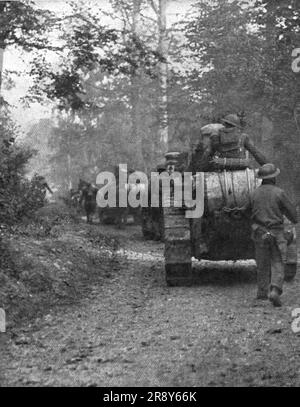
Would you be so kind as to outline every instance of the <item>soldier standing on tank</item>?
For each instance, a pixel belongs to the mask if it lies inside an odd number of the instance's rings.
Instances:
[[[257,280],[258,286],[257,299],[267,299],[269,294],[269,300],[276,306],[281,306],[280,294],[282,294],[284,278],[284,265],[286,257],[287,246],[293,239],[293,234],[290,232],[284,232],[284,214],[293,224],[297,224],[297,214],[296,209],[290,201],[283,190],[276,186],[276,178],[280,171],[273,164],[267,163],[258,170],[257,177],[262,179],[262,184],[252,193],[249,205],[245,209],[251,210],[252,228],[252,236],[255,246],[255,252],[257,267]]]
[[[257,149],[247,134],[242,132],[242,122],[238,115],[234,114],[229,114],[221,120],[222,124],[217,123],[209,124],[201,128],[201,133],[202,139],[197,147],[191,163],[190,168],[193,172],[200,171],[217,171],[226,169],[233,170],[241,170],[247,168],[250,164],[248,156],[250,152],[260,166],[268,162],[267,158]]]

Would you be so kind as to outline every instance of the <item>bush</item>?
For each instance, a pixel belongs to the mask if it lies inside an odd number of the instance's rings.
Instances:
[[[17,131],[13,124],[7,116],[3,116],[0,121],[0,224],[12,224],[22,219],[23,216],[30,216],[38,209],[42,207],[45,203],[45,189],[38,176],[34,176],[31,180],[26,179],[25,174],[25,167],[31,157],[33,156],[34,152],[17,145],[16,145],[14,136]]]
[[[42,185],[38,183],[35,176],[32,180],[27,180],[22,174],[20,170],[25,165],[29,158],[29,153],[20,151],[16,154],[10,154],[5,160],[1,160],[0,165],[0,223],[12,224],[20,220],[25,216],[31,216],[34,212],[45,204],[45,191]]]

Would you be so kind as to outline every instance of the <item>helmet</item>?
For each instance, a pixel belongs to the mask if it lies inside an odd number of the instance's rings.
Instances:
[[[228,114],[222,120],[221,119],[222,123],[231,125],[235,127],[241,127],[241,121],[238,115],[236,114]]]
[[[280,173],[280,169],[275,167],[276,166],[272,163],[267,163],[260,167],[257,172],[256,175],[257,178],[266,179],[274,178],[278,176]]]

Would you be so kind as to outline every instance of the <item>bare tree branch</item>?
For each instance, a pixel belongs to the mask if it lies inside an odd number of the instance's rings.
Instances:
[[[158,9],[154,1],[155,0],[149,0],[150,4],[150,5],[156,14],[158,15]]]
[[[153,22],[157,24],[157,20],[156,19],[149,16],[145,16],[144,14],[140,13],[140,16],[145,19]]]

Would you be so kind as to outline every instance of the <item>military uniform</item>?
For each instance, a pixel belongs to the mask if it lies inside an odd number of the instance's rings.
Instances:
[[[43,192],[45,197],[46,195],[46,190],[48,190],[52,195],[53,193],[53,192],[49,186],[44,176],[41,176],[37,174],[35,174],[33,178],[35,183],[39,189],[40,188]]]
[[[270,299],[276,307],[281,305],[279,297],[282,293],[284,278],[284,266],[286,258],[287,245],[291,238],[290,234],[286,234],[284,230],[284,215],[294,224],[297,223],[297,213],[295,208],[286,195],[284,191],[276,186],[274,182],[270,181],[278,175],[280,171],[272,164],[266,164],[259,169],[258,177],[263,179],[263,184],[253,192],[249,206],[251,210],[252,228],[252,235],[255,245],[256,259],[257,265],[258,299],[266,299],[270,288]]]
[[[256,148],[248,135],[241,132],[240,120],[237,115],[228,115],[223,120],[224,125],[215,123],[204,126],[201,130],[201,134],[202,138],[196,149],[195,153],[192,158],[192,162],[190,168],[193,172],[200,171],[218,171],[226,169],[233,170],[245,169],[250,166],[249,153],[255,158],[259,165],[267,164],[267,158]]]

